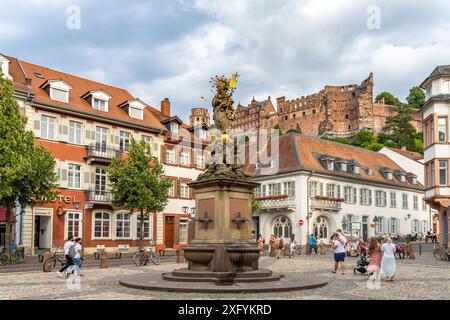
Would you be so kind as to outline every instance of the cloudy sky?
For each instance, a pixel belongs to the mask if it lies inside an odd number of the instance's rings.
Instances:
[[[0,23],[0,52],[30,62],[127,89],[133,94],[158,108],[162,99],[168,97],[172,100],[173,111],[187,120],[189,109],[201,105],[200,96],[211,98],[209,78],[216,74],[230,75],[236,71],[240,74],[235,100],[247,105],[253,96],[258,100],[285,96],[290,99],[316,92],[326,84],[334,85],[359,83],[373,71],[376,93],[388,90],[404,101],[410,87],[417,85],[439,64],[450,64],[450,0],[410,0],[247,0],[46,0],[1,0]],[[80,10],[80,29],[75,19],[73,8]]]

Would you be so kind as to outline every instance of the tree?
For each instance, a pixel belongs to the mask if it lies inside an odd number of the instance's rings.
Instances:
[[[402,104],[395,108],[396,116],[388,117],[382,131],[385,135],[384,137],[388,140],[394,142],[399,148],[404,146],[409,150],[414,151],[416,150],[415,137],[417,133],[415,127],[411,124],[412,116],[412,107],[406,104]]]
[[[111,191],[113,199],[113,206],[126,209],[132,214],[137,209],[140,214],[140,223],[139,248],[143,249],[143,241],[144,221],[145,215],[149,215],[153,212],[161,212],[167,204],[169,194],[169,190],[172,185],[171,181],[164,178],[164,173],[163,166],[156,158],[151,156],[151,148],[149,144],[143,140],[137,143],[132,137],[130,145],[128,158],[114,159],[108,169],[109,178],[111,183]]]
[[[0,207],[6,208],[6,227],[5,242],[9,251],[12,241],[12,231],[11,214],[18,203],[22,207],[32,206],[40,202],[45,198],[52,198],[56,196],[56,183],[57,179],[55,171],[55,161],[51,153],[41,146],[35,144],[35,138],[32,132],[25,129],[27,120],[22,114],[17,103],[14,98],[14,94],[13,83],[9,80],[4,79],[0,72]]]
[[[375,100],[377,102],[381,102],[384,97],[384,103],[390,105],[399,106],[402,104],[399,99],[390,93],[388,92],[383,92],[378,95],[377,96]]]
[[[285,133],[287,134],[291,133],[302,134],[302,131],[298,129],[290,129]]]
[[[415,86],[410,89],[409,94],[406,100],[409,106],[413,108],[420,108],[424,105],[425,101],[425,94],[423,90],[419,87]]]
[[[366,146],[370,145],[377,142],[377,140],[373,132],[372,131],[364,130],[360,130],[356,135],[352,142],[353,145],[358,146],[364,147],[363,144]]]

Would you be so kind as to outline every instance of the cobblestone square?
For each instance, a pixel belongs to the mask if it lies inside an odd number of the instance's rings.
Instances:
[[[301,255],[291,259],[285,257],[278,259],[265,256],[261,257],[260,262],[261,267],[270,268],[275,272],[287,274],[292,273],[309,274],[326,278],[329,282],[327,286],[319,289],[292,292],[249,294],[203,294],[166,292],[130,289],[120,286],[118,281],[121,276],[144,272],[156,272],[169,271],[186,265],[167,261],[158,266],[138,267],[128,264],[124,260],[124,265],[114,266],[107,269],[91,268],[85,268],[82,272],[83,276],[77,279],[73,278],[65,279],[58,278],[55,273],[44,273],[40,271],[16,272],[0,273],[1,288],[0,299],[43,299],[48,300],[52,299],[89,300],[95,299],[114,300],[146,300],[171,299],[175,300],[220,299],[259,299],[272,300],[276,299],[287,300],[344,300],[349,299],[376,300],[380,299],[397,300],[419,299],[432,300],[450,299],[450,263],[434,259],[430,252],[426,252],[415,260],[397,260],[397,270],[395,282],[381,282],[379,289],[368,289],[366,275],[353,274],[353,269],[356,264],[356,258],[346,258],[347,273],[343,275],[330,273],[333,263],[331,255],[307,256]]]

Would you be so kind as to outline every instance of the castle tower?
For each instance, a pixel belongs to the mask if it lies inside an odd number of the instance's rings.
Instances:
[[[190,122],[190,125],[194,127],[198,125],[205,124],[209,127],[210,125],[210,115],[209,111],[205,108],[195,108],[191,109],[191,114],[189,118]]]

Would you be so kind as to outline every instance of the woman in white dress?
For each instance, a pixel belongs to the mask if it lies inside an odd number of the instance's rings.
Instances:
[[[392,239],[389,237],[387,237],[387,241],[382,245],[382,251],[383,253],[381,265],[381,275],[387,279],[388,281],[392,281],[394,277],[396,271],[396,267],[395,254],[396,248],[394,244],[392,243]]]

